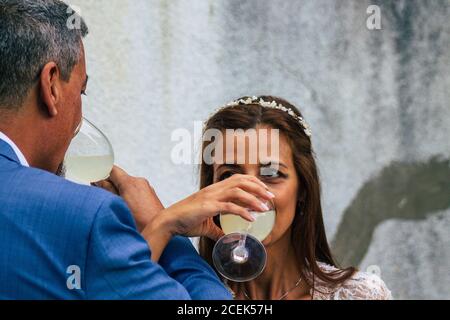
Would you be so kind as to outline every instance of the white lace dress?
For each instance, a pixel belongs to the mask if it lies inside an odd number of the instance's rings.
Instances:
[[[315,280],[315,290],[311,289],[310,294],[313,300],[392,300],[393,298],[391,292],[380,278],[376,274],[361,272],[356,272],[354,275],[342,284],[337,287],[324,282],[316,277]],[[330,273],[338,270],[338,269],[330,265],[324,263],[318,262],[318,266],[326,273]],[[227,280],[224,283],[230,291],[235,298],[236,296],[235,292],[228,286]]]
[[[337,288],[329,285],[316,278],[315,283],[315,291],[311,290],[311,295],[314,300],[392,300],[393,298],[391,293],[383,281],[376,274],[361,272],[356,272],[353,276]],[[328,273],[338,270],[334,267],[323,263],[318,263],[318,266],[327,273]]]

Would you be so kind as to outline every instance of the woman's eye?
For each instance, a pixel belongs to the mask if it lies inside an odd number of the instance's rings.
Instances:
[[[222,181],[227,179],[233,176],[236,173],[229,171],[222,173],[219,178],[219,181]]]
[[[283,176],[281,172],[277,170],[269,168],[262,168],[261,171],[261,176],[265,178],[278,178],[282,176]]]

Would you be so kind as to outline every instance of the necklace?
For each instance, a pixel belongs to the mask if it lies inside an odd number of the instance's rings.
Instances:
[[[300,278],[297,282],[294,287],[293,287],[282,295],[278,300],[280,301],[284,300],[287,296],[301,284],[302,280],[302,278]],[[244,296],[245,296],[247,300],[254,300],[250,298],[245,289],[244,290]]]

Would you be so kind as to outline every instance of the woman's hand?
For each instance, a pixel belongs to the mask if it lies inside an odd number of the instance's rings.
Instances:
[[[202,190],[166,209],[162,211],[158,217],[160,225],[170,229],[171,234],[192,237],[204,236],[216,240],[223,235],[222,230],[215,225],[213,221],[213,217],[223,212],[237,215],[253,223],[254,219],[249,212],[249,210],[262,212],[270,209],[260,200],[271,200],[275,196],[269,192],[267,186],[256,177],[244,175],[235,175],[228,179],[210,186]]]
[[[273,199],[274,195],[269,192],[267,186],[254,176],[236,175],[228,179],[210,186],[166,209],[162,205],[154,190],[150,185],[147,180],[130,176],[120,168],[114,167],[108,180],[94,184],[119,195],[125,200],[135,219],[138,229],[147,241],[152,251],[152,260],[157,261],[173,235],[180,235],[191,237],[204,236],[216,240],[223,235],[223,231],[214,224],[213,217],[223,212],[237,215],[249,221],[255,221],[248,210],[264,212],[270,209],[261,201]]]

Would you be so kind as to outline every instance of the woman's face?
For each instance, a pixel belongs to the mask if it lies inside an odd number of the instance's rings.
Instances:
[[[232,138],[227,136],[223,137],[223,159],[219,160],[215,156],[214,173],[214,183],[224,180],[235,174],[242,174],[255,176],[265,183],[269,189],[275,196],[274,202],[277,214],[274,228],[270,234],[263,242],[266,247],[268,247],[275,243],[289,232],[294,219],[297,205],[297,197],[299,185],[297,174],[293,162],[293,154],[287,139],[280,133],[279,138],[274,140],[274,129],[262,126],[256,128],[257,138],[256,140],[257,148],[254,147],[255,142],[248,139],[243,139],[244,133],[238,133]],[[257,155],[253,159],[251,153],[257,151]],[[265,139],[261,139],[261,135],[269,136]],[[278,140],[278,153],[275,144]],[[225,140],[233,140],[233,144]]]

